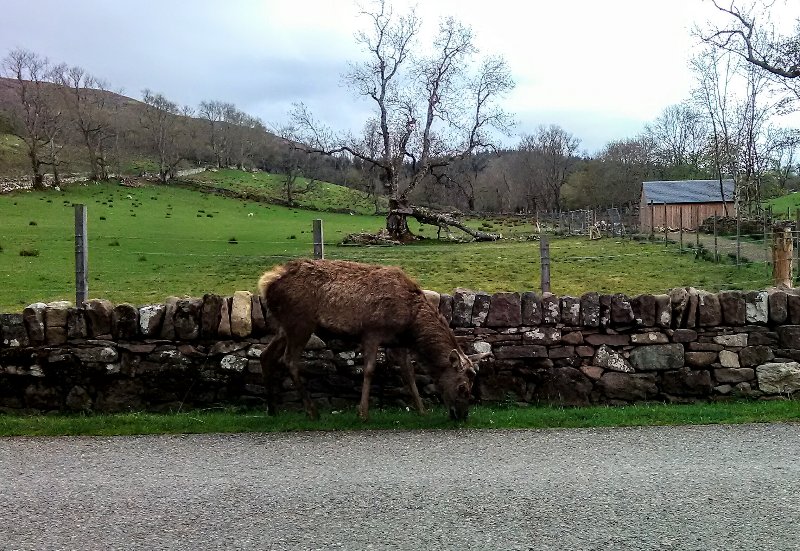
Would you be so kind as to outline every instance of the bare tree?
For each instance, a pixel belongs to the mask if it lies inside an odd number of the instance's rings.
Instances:
[[[181,111],[177,104],[167,99],[161,93],[154,93],[146,88],[143,92],[143,101],[147,107],[143,113],[141,121],[142,127],[147,130],[153,151],[157,156],[159,164],[159,180],[165,184],[172,176],[176,167],[182,158],[179,142],[180,124],[179,116]]]
[[[570,172],[577,162],[577,151],[581,140],[557,125],[546,127],[541,125],[533,135],[524,135],[519,146],[519,151],[522,152],[523,161],[529,171],[528,182],[529,196],[539,198],[538,206],[559,210],[561,206],[561,189],[567,183]]]
[[[311,151],[352,156],[377,169],[386,195],[391,199],[386,227],[392,238],[405,241],[411,237],[406,218],[409,214],[422,222],[440,225],[446,221],[432,215],[431,211],[410,205],[409,195],[427,177],[443,179],[448,165],[477,151],[494,148],[491,129],[508,130],[510,117],[496,105],[496,100],[514,87],[506,62],[498,57],[485,58],[473,72],[476,50],[471,29],[452,18],[442,20],[428,56],[413,56],[421,22],[413,11],[401,16],[396,16],[386,0],[378,0],[371,9],[361,12],[370,25],[357,35],[356,40],[368,56],[365,61],[352,64],[344,79],[346,85],[359,97],[367,98],[373,104],[380,140],[377,155],[370,151],[364,138],[336,134],[318,123],[302,104],[296,106],[292,115],[294,126],[300,131],[296,139]]]
[[[225,130],[226,114],[236,110],[232,104],[215,100],[201,102],[199,109],[199,116],[208,122],[209,126],[209,138],[211,150],[218,168],[223,168],[223,161],[227,147]]]
[[[706,149],[708,132],[705,118],[687,102],[666,107],[656,120],[646,126],[645,131],[656,145],[656,156],[663,169],[665,178],[689,178],[696,177],[705,171],[703,166]]]
[[[770,11],[776,4],[775,0],[741,1],[732,0],[729,4],[711,0],[712,4],[721,12],[727,16],[729,24],[724,26],[712,25],[706,30],[699,30],[698,33],[703,40],[717,48],[734,54],[773,77],[786,86],[796,97],[800,100],[800,18],[796,19],[794,31],[789,34],[783,34],[776,30],[771,18]]]
[[[52,165],[58,180],[58,147],[55,141],[60,131],[60,111],[52,93],[52,88],[48,89],[51,68],[48,59],[28,50],[14,49],[2,61],[3,72],[14,80],[13,88],[19,101],[18,110],[14,119],[15,134],[23,140],[27,147],[27,153],[30,161],[32,182],[34,189],[44,189],[43,165]]]
[[[107,180],[109,175],[108,152],[116,138],[116,128],[114,124],[113,109],[106,105],[108,88],[106,84],[88,73],[81,67],[60,65],[54,70],[55,80],[59,87],[69,114],[77,129],[87,150],[90,169],[90,178],[94,180]]]

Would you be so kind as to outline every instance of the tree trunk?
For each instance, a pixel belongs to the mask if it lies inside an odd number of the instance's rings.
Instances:
[[[410,231],[407,221],[407,216],[413,214],[413,210],[408,204],[407,199],[395,199],[393,198],[389,200],[389,210],[386,220],[386,228],[391,238],[404,243],[413,240],[413,235]]]
[[[40,171],[40,162],[37,153],[35,149],[29,149],[29,157],[31,161],[32,175],[32,185],[34,190],[38,190],[40,191],[44,189],[44,183],[43,176]]]

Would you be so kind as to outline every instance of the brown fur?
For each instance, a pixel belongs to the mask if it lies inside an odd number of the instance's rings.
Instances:
[[[259,295],[266,299],[269,308],[280,325],[279,333],[262,355],[261,361],[270,402],[270,411],[274,411],[270,373],[277,361],[288,367],[310,415],[316,417],[316,410],[299,377],[299,357],[309,337],[316,331],[361,341],[365,361],[360,415],[367,418],[369,389],[379,346],[391,346],[402,367],[403,377],[411,392],[418,409],[423,410],[405,347],[411,347],[429,368],[453,417],[465,418],[475,371],[469,358],[464,355],[446,321],[430,303],[420,287],[398,268],[343,261],[317,260],[295,260],[274,268],[259,279]]]

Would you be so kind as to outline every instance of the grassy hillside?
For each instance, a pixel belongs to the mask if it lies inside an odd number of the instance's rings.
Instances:
[[[278,201],[282,203],[286,202],[285,175],[259,172],[253,173],[230,169],[222,169],[214,171],[208,171],[189,177],[187,181],[223,189],[227,189],[258,198],[268,202]],[[373,198],[367,196],[364,192],[325,182],[315,181],[309,188],[309,180],[305,178],[298,178],[294,187],[307,191],[295,194],[293,200],[298,206],[318,210],[348,210],[361,214],[375,214],[375,206]],[[387,207],[386,198],[380,198],[379,205],[384,211]]]
[[[796,210],[800,208],[800,192],[793,192],[784,196],[770,200],[768,204],[772,206],[773,212],[776,216],[785,218],[787,215],[787,210],[792,220],[796,219]]]
[[[23,141],[15,136],[8,134],[0,134],[0,177],[14,177],[24,175],[28,165],[26,153],[27,149]]]
[[[168,186],[126,187],[108,183],[69,187],[59,192],[22,192],[0,197],[0,312],[18,311],[31,302],[74,298],[74,202],[88,205],[90,296],[137,304],[161,301],[169,295],[201,296],[209,292],[228,294],[241,289],[253,289],[260,272],[289,258],[312,255],[311,227],[313,218],[323,218],[327,256],[402,266],[424,286],[447,293],[460,286],[488,291],[537,289],[540,283],[538,241],[459,244],[426,240],[406,247],[353,247],[336,245],[345,234],[358,231],[375,231],[384,225],[383,217],[316,212],[231,199]],[[552,286],[555,293],[577,295],[587,291],[639,293],[660,292],[675,286],[693,285],[712,290],[723,288],[761,288],[769,279],[763,265],[750,265],[737,270],[734,265],[695,260],[693,254],[677,254],[677,247],[607,239],[596,241],[574,238],[552,241]],[[412,232],[435,237],[435,229],[412,222]]]

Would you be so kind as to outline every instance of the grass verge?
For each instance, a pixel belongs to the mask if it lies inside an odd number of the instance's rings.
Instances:
[[[53,436],[76,435],[99,436],[124,435],[265,432],[379,430],[518,429],[583,428],[784,422],[800,422],[800,401],[783,400],[779,401],[743,401],[681,405],[673,404],[646,404],[617,407],[600,406],[577,408],[567,408],[544,406],[481,406],[473,408],[467,423],[452,423],[441,409],[435,409],[424,416],[401,409],[372,410],[370,422],[365,423],[358,419],[354,410],[322,414],[320,421],[311,421],[302,413],[286,412],[271,418],[261,411],[200,411],[167,414],[135,413],[104,415],[36,415],[30,416],[0,415],[0,436]]]

